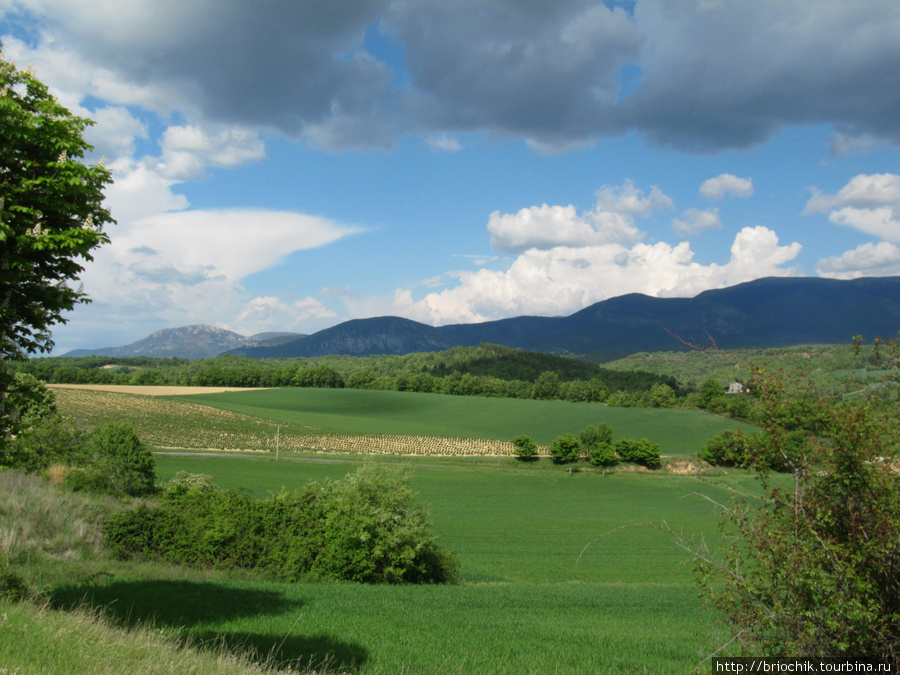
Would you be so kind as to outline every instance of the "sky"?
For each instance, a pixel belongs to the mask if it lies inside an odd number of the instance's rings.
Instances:
[[[476,322],[523,315],[564,316],[605,299],[633,292],[679,298],[768,276],[858,277],[900,275],[900,3],[895,0],[676,0],[331,0],[0,0],[0,39],[5,59],[32,68],[71,112],[97,122],[85,132],[94,149],[86,161],[103,162],[115,177],[105,196],[116,223],[80,278],[93,303],[76,307],[54,331],[57,355],[73,349],[125,345],[160,329],[204,322],[246,335],[271,331],[311,333],[351,319],[394,314],[432,325]]]

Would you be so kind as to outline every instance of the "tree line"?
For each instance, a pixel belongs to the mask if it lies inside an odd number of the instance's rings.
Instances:
[[[587,402],[607,402],[618,405],[673,407],[686,395],[673,378],[640,371],[620,372],[569,359],[511,349],[494,345],[477,347],[456,348],[443,352],[396,356],[350,357],[327,357],[319,359],[259,360],[227,355],[204,360],[103,357],[96,356],[35,358],[16,364],[17,370],[49,383],[198,386],[351,388],[459,395]]]

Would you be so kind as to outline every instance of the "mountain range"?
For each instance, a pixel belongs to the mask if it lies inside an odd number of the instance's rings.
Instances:
[[[286,333],[245,336],[207,326],[192,326],[158,331],[147,338],[124,347],[69,352],[66,356],[94,354],[116,356],[179,356],[196,359],[225,352],[255,358],[315,357],[330,354],[366,355],[440,351],[456,346],[471,346],[487,342],[539,352],[578,355],[601,361],[641,351],[672,351],[689,348],[686,343],[725,349],[849,343],[855,334],[869,339],[895,336],[900,328],[900,276],[843,280],[795,277],[772,277],[704,292],[692,298],[660,298],[639,294],[629,294],[602,301],[566,317],[541,317],[525,316],[474,324],[460,324],[437,327],[398,317],[381,317],[351,320],[307,336]]]
[[[93,355],[117,357],[177,357],[191,359],[211,358],[239,347],[273,346],[285,341],[292,341],[306,336],[297,333],[283,332],[262,333],[247,337],[228,330],[206,325],[193,325],[159,330],[140,340],[125,346],[94,349],[81,349],[68,352],[63,356],[76,357]]]

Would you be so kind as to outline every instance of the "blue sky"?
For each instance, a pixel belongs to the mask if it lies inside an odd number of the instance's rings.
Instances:
[[[117,223],[81,278],[94,303],[78,307],[54,332],[57,355],[75,348],[123,345],[162,328],[205,322],[247,334],[279,330],[310,333],[349,319],[391,314],[437,325],[524,315],[566,315],[606,298],[633,292],[681,297],[770,275],[845,277],[900,275],[900,4],[893,0],[727,0],[588,1],[412,0],[249,2],[242,0],[0,0],[0,34],[5,58],[32,67],[72,111],[96,120],[87,137],[116,179],[106,197]]]

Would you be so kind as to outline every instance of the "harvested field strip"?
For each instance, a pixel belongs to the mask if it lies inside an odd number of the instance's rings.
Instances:
[[[198,404],[178,399],[75,388],[56,389],[57,405],[61,413],[85,427],[92,428],[110,421],[126,422],[132,425],[139,437],[151,446],[170,449],[209,449],[229,451],[275,452],[276,446],[286,452],[325,452],[394,455],[452,455],[457,456],[512,455],[514,448],[511,442],[491,440],[404,435],[350,434],[327,434],[313,428],[295,424],[288,424]]]
[[[239,391],[254,391],[262,388],[220,387],[186,386],[158,385],[111,385],[89,384],[50,384],[49,387],[53,389],[68,389],[89,390],[152,396],[178,396],[232,392]]]

